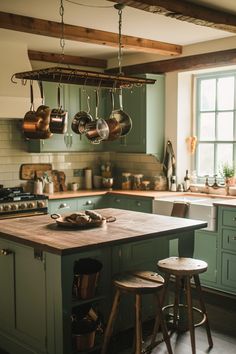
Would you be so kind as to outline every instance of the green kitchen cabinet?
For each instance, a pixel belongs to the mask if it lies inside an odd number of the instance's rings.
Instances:
[[[68,213],[83,210],[100,208],[105,207],[103,201],[103,196],[88,196],[90,197],[69,198],[59,199],[53,200],[49,200],[49,204],[48,209],[49,213]]]
[[[220,276],[220,280],[219,285],[221,290],[234,294],[236,294],[236,275],[235,271],[236,267],[236,208],[232,207],[220,206],[218,214],[219,224],[220,239],[219,240],[220,244],[219,255],[219,266],[221,271]]]
[[[146,74],[145,77],[156,79],[156,83],[152,85],[144,85],[139,87],[127,88],[123,89],[123,110],[132,118],[132,128],[128,135],[116,141],[110,142],[103,142],[104,150],[109,151],[125,152],[148,153],[156,155],[159,160],[162,160],[164,148],[164,103],[165,81],[164,75],[152,75]],[[112,111],[111,105],[108,98],[108,103],[107,114]],[[116,101],[115,108],[119,107],[118,98],[118,94],[115,95]]]
[[[13,242],[0,239],[0,287],[1,291],[0,312],[0,329],[1,343],[4,344],[8,343],[8,335],[11,334],[16,342],[20,341],[22,350],[18,353],[33,354],[36,350],[38,354],[46,353],[46,344],[47,340],[46,325],[46,300],[45,267],[45,259],[43,259],[40,250],[18,244]],[[31,351],[31,347],[35,349]]]
[[[214,232],[208,231],[203,231],[199,230],[195,232],[195,239],[194,254],[194,258],[202,260],[208,263],[208,270],[200,275],[202,285],[216,288],[218,278],[217,277],[218,274],[217,269],[218,246],[218,234]]]
[[[152,205],[153,201],[152,198],[142,197],[133,196],[129,196],[114,194],[111,193],[105,197],[107,202],[107,207],[122,209],[129,210],[144,212],[148,213],[152,213]]]
[[[72,212],[77,211],[77,198],[67,198],[63,199],[49,200],[48,207],[48,211],[50,214],[55,213],[63,214],[64,213],[68,213]]]

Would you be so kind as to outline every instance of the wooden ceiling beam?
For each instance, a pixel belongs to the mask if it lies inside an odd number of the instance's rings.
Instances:
[[[35,60],[47,62],[51,62],[56,63],[73,65],[90,67],[105,68],[107,67],[107,60],[93,58],[89,58],[77,56],[67,55],[63,55],[54,53],[44,52],[40,51],[28,50],[28,55],[30,60]]]
[[[200,5],[184,0],[141,0],[143,1],[135,0],[107,0],[116,3],[121,3],[131,7],[153,13],[161,14],[175,19],[192,23],[197,25],[204,26],[221,30],[229,32],[236,33],[236,15],[226,12],[219,10],[214,9],[206,6]]]
[[[226,66],[236,64],[236,49],[230,49],[221,51],[207,53],[194,55],[183,57],[164,60],[156,61],[140,64],[125,66],[122,69],[125,75],[143,74],[146,73],[160,74],[168,72],[189,70],[193,70],[209,68],[222,66]],[[118,68],[114,68],[106,71],[111,73],[118,72]]]
[[[10,13],[0,12],[0,28],[40,35],[59,38],[61,37],[61,23],[41,19],[18,15]],[[118,47],[118,34],[110,32],[78,26],[66,24],[64,24],[64,38],[68,40],[90,43],[106,46],[114,47]],[[177,55],[182,53],[182,46],[142,38],[124,35],[122,35],[122,47],[125,48],[148,53],[153,53],[165,55]]]

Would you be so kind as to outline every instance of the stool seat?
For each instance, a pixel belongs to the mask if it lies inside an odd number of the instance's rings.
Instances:
[[[116,290],[107,326],[105,331],[101,354],[107,354],[110,340],[113,330],[114,323],[118,313],[118,309],[120,301],[121,294],[126,293],[132,293],[135,297],[135,305],[134,303],[135,311],[135,354],[142,354],[142,326],[141,295],[149,294],[153,294],[157,309],[156,322],[160,323],[164,340],[169,354],[172,354],[172,351],[170,341],[161,307],[159,296],[160,290],[163,290],[164,284],[164,278],[157,273],[150,271],[135,271],[133,272],[128,272],[117,275],[113,281]],[[150,347],[149,353],[152,349]]]
[[[159,261],[158,264],[159,269],[166,273],[172,274],[178,276],[191,276],[195,274],[199,274],[204,272],[208,269],[208,264],[204,261],[196,259],[181,257],[170,257]]]
[[[149,271],[136,271],[138,272],[128,273],[124,273],[120,275],[117,276],[114,281],[114,285],[124,291],[129,292],[133,292],[141,294],[144,294],[153,293],[163,286],[164,282],[164,278],[157,273]]]

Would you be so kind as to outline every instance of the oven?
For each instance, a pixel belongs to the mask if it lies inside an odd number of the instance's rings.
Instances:
[[[48,214],[48,197],[45,195],[41,195],[33,194],[28,192],[24,192],[23,187],[15,187],[11,188],[0,188],[0,219],[14,218],[19,217],[23,217],[37,215]]]

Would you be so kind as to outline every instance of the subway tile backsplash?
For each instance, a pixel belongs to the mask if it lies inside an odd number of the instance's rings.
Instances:
[[[111,161],[114,176],[121,176],[121,172],[140,173],[144,174],[145,179],[153,180],[154,176],[159,175],[162,170],[162,164],[152,155],[128,153],[102,152],[81,152],[37,153],[29,153],[27,150],[27,144],[21,132],[21,120],[8,120],[0,119],[0,130],[1,134],[0,143],[0,183],[5,187],[26,186],[26,182],[19,179],[19,173],[21,164],[30,163],[51,163],[53,168],[64,171],[66,175],[66,180],[68,184],[74,181],[79,183],[80,187],[83,188],[83,177],[74,177],[74,170],[88,168],[92,168],[94,174],[100,174],[99,162],[107,161]],[[117,178],[115,185],[119,186],[119,182],[120,178]]]

